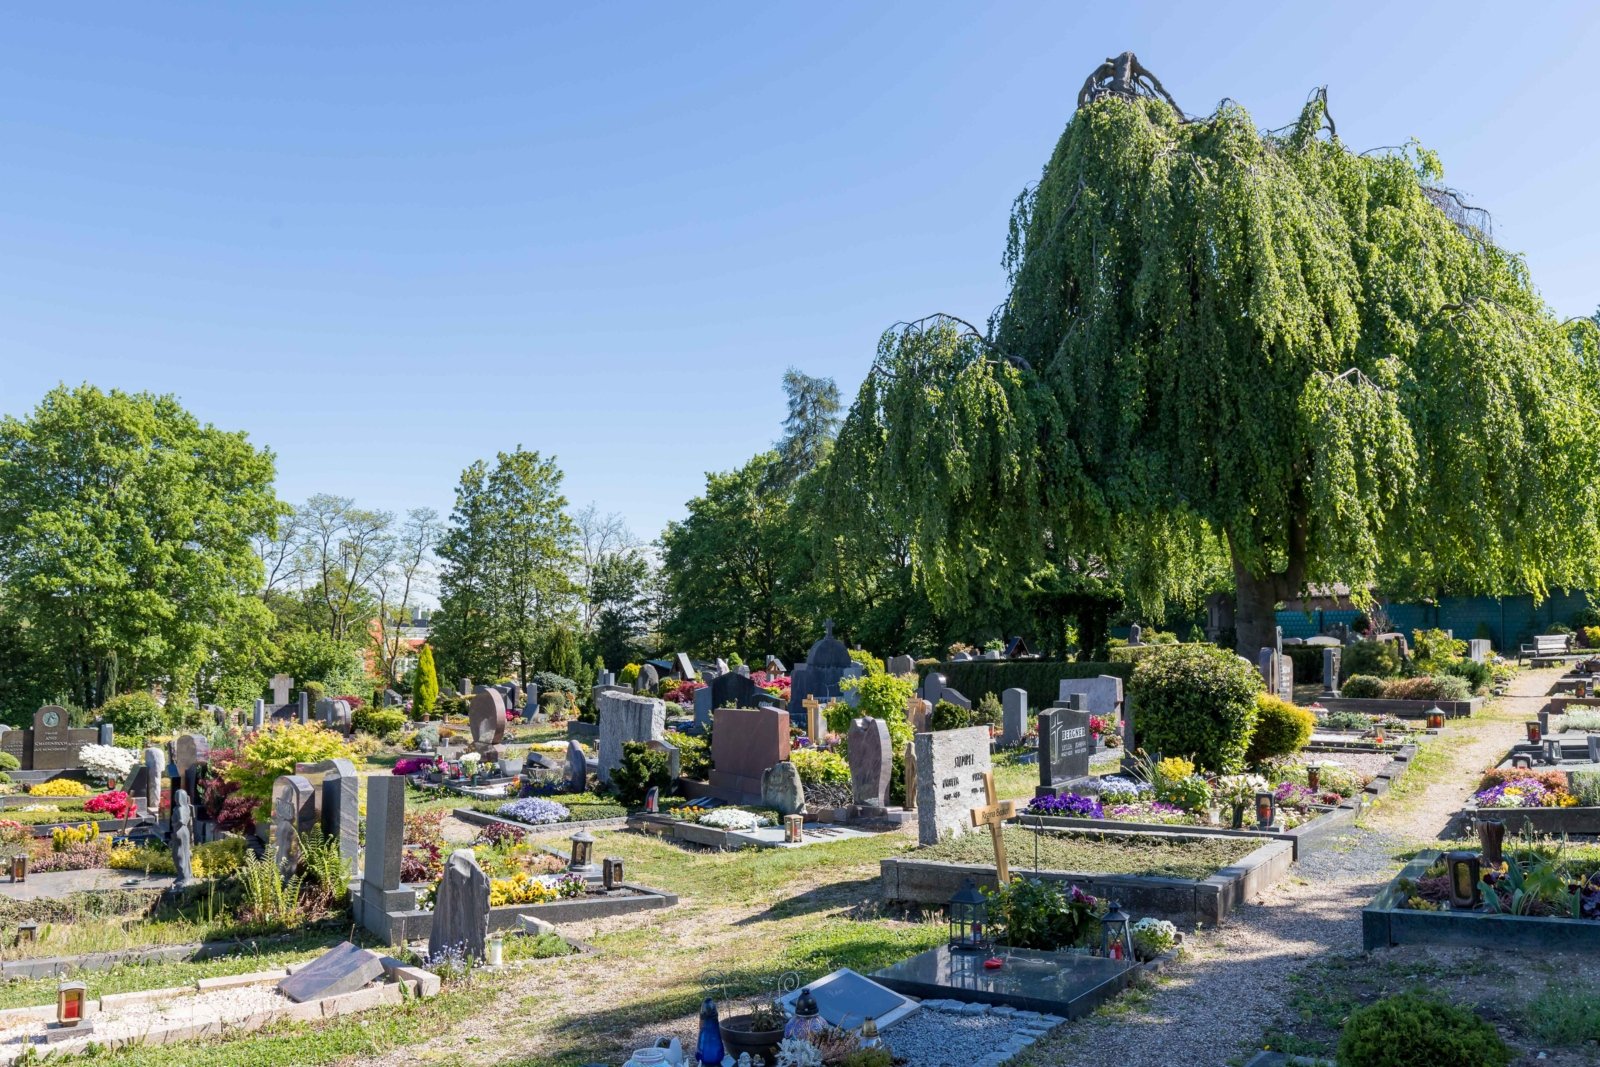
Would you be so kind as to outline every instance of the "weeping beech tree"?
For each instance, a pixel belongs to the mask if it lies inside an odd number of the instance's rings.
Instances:
[[[1343,581],[1360,591],[1381,580],[1389,591],[1515,593],[1590,582],[1600,550],[1595,500],[1597,403],[1593,324],[1560,324],[1532,288],[1524,261],[1493,244],[1485,218],[1443,187],[1437,157],[1417,145],[1359,155],[1340,142],[1320,90],[1291,127],[1264,133],[1231,101],[1201,120],[1185,117],[1155,79],[1128,53],[1095,71],[1038,182],[1015,201],[1005,259],[1011,293],[982,332],[942,315],[888,332],[840,436],[840,455],[868,456],[877,490],[905,502],[917,542],[919,573],[935,596],[957,596],[1044,561],[1086,560],[1120,577],[1131,600],[1148,605],[1195,588],[1219,554],[1230,564],[1237,593],[1237,647],[1248,654],[1271,641],[1276,603],[1314,584]]]

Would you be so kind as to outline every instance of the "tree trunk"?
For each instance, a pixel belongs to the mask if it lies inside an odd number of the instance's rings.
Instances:
[[[1276,646],[1276,606],[1278,602],[1278,576],[1257,577],[1235,567],[1236,592],[1236,609],[1235,616],[1236,650],[1251,662],[1256,664],[1260,648]]]

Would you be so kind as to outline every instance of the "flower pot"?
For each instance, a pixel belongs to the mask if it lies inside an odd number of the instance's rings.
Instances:
[[[721,1020],[719,1026],[727,1054],[737,1060],[741,1053],[749,1053],[752,1060],[759,1055],[769,1063],[774,1062],[778,1047],[783,1038],[783,1028],[757,1031],[748,1029],[752,1016],[745,1014]]]

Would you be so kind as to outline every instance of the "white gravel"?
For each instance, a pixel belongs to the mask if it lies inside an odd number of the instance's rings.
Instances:
[[[954,1002],[944,1002],[944,1011],[927,1007],[882,1032],[882,1038],[898,1059],[904,1057],[909,1067],[989,1067],[1003,1062],[1044,1036],[1047,1031],[1064,1021],[1057,1017],[1001,1009],[997,1012],[982,1004],[961,1005]]]

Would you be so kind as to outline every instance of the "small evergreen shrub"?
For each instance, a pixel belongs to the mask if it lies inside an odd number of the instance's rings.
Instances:
[[[352,725],[356,731],[368,734],[388,742],[397,739],[404,730],[407,720],[405,713],[397,708],[389,709],[374,707],[364,707],[352,711]]]
[[[1347,676],[1370,675],[1386,678],[1400,674],[1401,662],[1396,642],[1360,641],[1344,649],[1341,668]]]
[[[546,693],[558,691],[575,697],[577,692],[577,683],[571,678],[548,671],[537,671],[530,679],[531,683],[539,688],[541,699]]]
[[[1486,691],[1492,682],[1493,674],[1489,664],[1463,659],[1448,663],[1440,673],[1460,677],[1466,681],[1472,693],[1480,694]]]
[[[0,751],[0,771],[10,771],[20,769],[20,762],[17,757],[8,752]]]
[[[940,731],[964,728],[973,725],[973,712],[949,701],[939,700],[935,706],[929,721],[931,730]]]
[[[111,724],[118,739],[141,739],[164,733],[169,725],[165,709],[148,692],[138,691],[116,696],[107,701],[98,711],[103,721]]]
[[[1194,644],[1157,646],[1136,665],[1129,687],[1129,698],[1137,709],[1135,723],[1141,748],[1173,755],[1191,755],[1200,770],[1217,773],[1235,773],[1242,769],[1256,720],[1256,695],[1263,687],[1256,669],[1235,654],[1214,646]]]
[[[1002,720],[1003,712],[1003,705],[999,697],[992,693],[986,693],[975,705],[971,717],[974,725],[999,726]]]
[[[656,787],[663,796],[670,794],[673,784],[669,771],[668,757],[666,753],[650,749],[644,742],[628,742],[624,744],[621,764],[610,772],[610,781],[621,802],[629,808],[643,805],[649,788]]]
[[[1378,677],[1366,674],[1352,674],[1341,684],[1340,689],[1341,696],[1356,699],[1369,699],[1381,697],[1384,691],[1384,680]]]
[[[1247,761],[1252,765],[1298,752],[1309,742],[1316,720],[1312,712],[1266,693],[1259,693],[1256,700],[1256,725],[1247,752]]]
[[[791,758],[803,785],[808,786],[827,784],[848,786],[851,782],[848,762],[836,753],[810,748],[793,750]]]
[[[680,755],[680,772],[683,777],[701,780],[707,780],[711,768],[710,745],[707,737],[691,735],[674,731],[669,733],[666,738],[667,742],[678,748]]]
[[[1413,993],[1403,993],[1352,1012],[1345,1024],[1336,1055],[1338,1067],[1415,1067],[1422,1064],[1449,1064],[1455,1067],[1508,1067],[1513,1056],[1493,1025],[1470,1012],[1447,1003]]]

